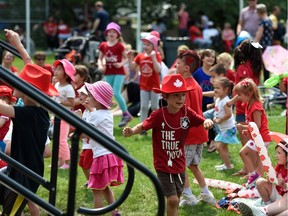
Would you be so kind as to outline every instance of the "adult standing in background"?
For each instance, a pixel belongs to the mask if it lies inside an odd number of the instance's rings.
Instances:
[[[181,37],[188,36],[188,29],[189,15],[187,11],[186,12],[186,7],[185,3],[181,3],[180,8],[178,12],[178,36]]]
[[[92,28],[91,33],[95,35],[101,39],[101,40],[105,40],[105,36],[104,33],[109,22],[109,13],[103,8],[103,4],[101,1],[97,1],[95,4],[95,6],[96,12],[94,13],[93,20]]]
[[[241,31],[246,31],[254,38],[256,34],[257,28],[258,30],[259,21],[259,17],[256,11],[257,0],[249,0],[249,5],[241,10],[237,27],[237,35],[239,35]]]
[[[280,45],[281,43],[281,36],[279,39],[278,28],[279,23],[278,18],[281,12],[281,10],[279,6],[274,6],[272,12],[269,17],[269,18],[272,22],[272,27],[274,32],[273,39],[273,45]]]
[[[56,21],[55,21],[53,16],[50,16],[46,22],[43,25],[44,32],[45,34],[48,47],[52,52],[54,48],[58,48],[58,45],[59,47],[57,32],[58,34],[58,25]]]

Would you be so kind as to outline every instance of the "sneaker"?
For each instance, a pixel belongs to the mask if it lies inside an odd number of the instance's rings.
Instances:
[[[222,171],[232,169],[234,168],[234,165],[232,164],[231,163],[230,167],[228,167],[225,165],[221,167],[216,168],[217,171]]]
[[[184,194],[181,198],[180,201],[179,206],[195,205],[197,205],[198,201],[196,197],[194,197],[196,196],[192,194],[191,196],[188,196]]]
[[[113,212],[113,216],[121,216],[120,212],[117,210]]]
[[[202,201],[206,202],[210,204],[214,204],[213,205],[216,203],[216,199],[215,199],[213,194],[210,192],[208,193],[210,194],[206,194],[202,192],[201,192],[200,196],[200,200],[204,200]]]
[[[124,116],[123,115],[121,121],[118,125],[119,127],[123,127],[127,125],[127,123],[131,121],[133,118],[131,115],[132,114],[128,114]]]
[[[217,169],[218,168],[224,167],[226,165],[224,164],[222,164],[220,165],[213,166]]]
[[[262,207],[257,207],[244,203],[245,202],[240,202],[239,205],[239,209],[240,213],[244,216],[265,216],[267,215],[264,208]]]
[[[256,180],[260,177],[258,173],[255,172],[255,174],[250,174],[247,181],[246,186],[247,187],[249,187],[256,182]]]
[[[64,163],[63,165],[58,168],[60,169],[69,169],[70,167],[68,164]]]

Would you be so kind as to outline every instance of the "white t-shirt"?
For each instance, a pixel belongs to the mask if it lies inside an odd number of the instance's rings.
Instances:
[[[112,113],[108,110],[101,109],[103,110],[94,110],[96,111],[90,113],[89,117],[86,121],[97,129],[111,138],[114,139],[113,132],[114,128],[113,117]],[[99,157],[103,155],[110,154],[111,152],[107,149],[94,140],[91,139],[89,143],[91,144],[93,153],[93,158]]]
[[[60,103],[62,101],[68,100],[68,98],[74,98],[76,97],[74,89],[72,85],[70,84],[68,84],[64,86],[60,86],[60,84],[58,81],[55,85],[55,87],[58,91],[59,92],[59,96],[54,96],[54,100],[58,103]],[[71,107],[66,107],[69,108],[73,108]]]
[[[227,102],[228,101],[230,100],[228,96],[226,96],[226,97],[222,99],[218,98],[216,99],[215,104],[215,111],[214,116],[217,118],[222,118],[225,114],[225,112],[224,107]],[[224,121],[219,124],[218,125],[219,128],[221,132],[227,131],[227,130],[232,128],[235,127],[235,122],[233,112],[231,116],[229,119],[228,119]],[[231,107],[230,109],[232,109]]]
[[[92,147],[90,143],[90,138],[83,138],[82,141],[82,149],[92,149]],[[82,119],[87,122],[87,120],[91,114],[93,112],[88,111],[90,110],[85,109],[82,116]]]

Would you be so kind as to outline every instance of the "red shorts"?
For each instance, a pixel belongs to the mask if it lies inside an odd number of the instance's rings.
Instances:
[[[86,170],[89,169],[90,169],[91,165],[93,161],[93,154],[92,149],[83,149],[81,153],[79,162],[79,166]]]

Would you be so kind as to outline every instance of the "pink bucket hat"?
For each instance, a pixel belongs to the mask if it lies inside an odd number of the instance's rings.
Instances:
[[[147,35],[143,38],[140,40],[145,41],[146,41],[150,43],[152,43],[153,46],[155,51],[157,52],[158,50],[158,41],[159,39],[153,35],[149,34]]]
[[[107,37],[107,32],[112,29],[116,31],[118,34],[119,37],[121,34],[121,28],[117,23],[113,22],[112,22],[108,24],[104,33]]]
[[[160,33],[157,31],[151,31],[150,34],[154,36],[159,40],[160,40]]]
[[[162,85],[161,89],[157,88],[153,88],[153,91],[156,93],[166,93],[170,94],[171,93],[185,92],[196,89],[195,88],[195,86],[190,86],[188,87],[187,88],[185,79],[179,74],[170,74],[172,75],[168,75],[163,78]]]
[[[54,67],[56,67],[60,64],[62,64],[63,67],[66,74],[70,77],[73,82],[75,82],[75,80],[74,76],[76,72],[76,71],[72,63],[66,59],[62,59],[60,60],[56,60],[53,64]]]
[[[94,98],[96,100],[103,105],[108,109],[110,108],[111,100],[112,102],[113,93],[113,89],[109,83],[104,81],[98,81],[92,84],[85,82],[85,85],[88,90]]]

